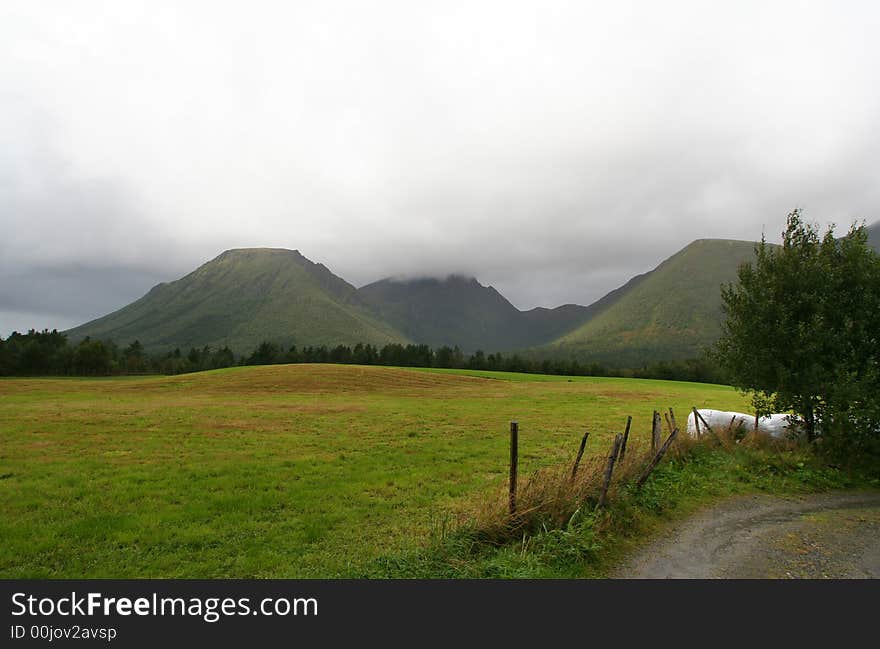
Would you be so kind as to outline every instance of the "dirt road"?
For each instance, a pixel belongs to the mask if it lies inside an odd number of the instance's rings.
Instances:
[[[796,497],[751,496],[734,498],[691,517],[677,526],[668,534],[643,548],[611,576],[619,578],[880,578],[880,491],[842,492]]]

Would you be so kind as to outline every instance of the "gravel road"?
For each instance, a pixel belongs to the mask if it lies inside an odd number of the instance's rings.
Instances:
[[[693,516],[675,527],[671,532],[640,550],[611,576],[622,578],[880,578],[880,491],[860,492],[839,492],[796,497],[751,496],[733,498]]]

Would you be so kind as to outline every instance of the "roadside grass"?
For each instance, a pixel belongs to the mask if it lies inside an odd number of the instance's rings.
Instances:
[[[567,464],[586,428],[592,432],[583,466],[599,461],[629,414],[634,416],[631,445],[648,439],[652,409],[671,406],[683,416],[692,406],[737,410],[746,409],[746,398],[725,386],[629,379],[565,377],[329,365],[295,365],[237,368],[171,377],[135,377],[96,379],[0,379],[0,578],[37,578],[437,576],[549,576],[601,574],[613,553],[667,517],[734,490],[823,489],[842,485],[842,472],[816,482],[818,471],[804,458],[808,481],[790,467],[788,455],[775,473],[747,455],[737,463],[715,451],[663,464],[641,494],[616,500],[604,514],[586,511],[568,527],[525,535],[526,553],[511,543],[474,545],[461,523],[481,504],[497,500],[507,476],[508,421],[519,420],[521,476]],[[651,503],[652,485],[666,479],[672,492]],[[633,536],[613,530],[631,515]]]
[[[482,504],[482,508],[454,521],[445,518],[435,529],[429,546],[417,550],[378,558],[357,576],[369,578],[399,577],[418,578],[592,578],[609,576],[624,557],[652,538],[672,523],[728,496],[761,493],[788,495],[843,489],[880,487],[877,474],[825,466],[806,450],[795,445],[754,441],[744,444],[683,439],[639,489],[635,483],[649,453],[641,448],[628,458],[639,458],[622,467],[617,487],[607,507],[600,509],[596,506],[595,492],[601,473],[593,467],[587,479],[595,493],[589,494],[580,489],[581,500],[566,499],[569,509],[560,512],[558,499],[541,508],[531,503],[529,526],[510,518],[501,495]],[[560,484],[569,480],[568,466],[533,475],[525,487],[558,494]]]

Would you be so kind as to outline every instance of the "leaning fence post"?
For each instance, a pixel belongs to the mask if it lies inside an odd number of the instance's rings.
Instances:
[[[607,492],[611,481],[614,465],[618,455],[622,442],[623,435],[617,434],[615,437],[606,467],[602,489],[598,503],[598,507],[603,508],[606,502]]]
[[[696,433],[697,438],[699,439],[701,438],[700,417],[695,406],[691,409],[693,410]]]
[[[637,482],[637,487],[642,487],[652,471],[660,461],[665,454],[679,432],[677,428],[672,431],[672,432],[659,450],[654,456],[643,474]]]
[[[694,411],[700,421],[702,421],[704,426],[706,430],[710,432],[717,437],[717,435],[714,430],[703,417],[695,407]]]
[[[632,416],[628,416],[619,455],[619,460],[622,462],[625,456],[626,448],[632,420]]]
[[[509,512],[512,516],[516,511],[517,467],[518,455],[518,421],[510,421],[510,461],[509,484]]]
[[[584,433],[572,470],[571,475],[571,480],[574,480],[583,454],[585,449],[585,445],[589,436],[589,431]]]

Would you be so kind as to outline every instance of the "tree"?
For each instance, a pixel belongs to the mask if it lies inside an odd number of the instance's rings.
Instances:
[[[124,352],[125,364],[125,368],[127,372],[143,372],[146,368],[146,363],[143,346],[139,340],[135,340],[128,346]]]
[[[212,356],[211,361],[211,368],[224,368],[234,365],[235,359],[233,352],[229,349],[228,345],[215,351]]]
[[[487,368],[487,363],[484,352],[482,350],[478,350],[468,359],[468,367],[472,369],[483,370]]]
[[[263,341],[258,347],[250,356],[247,360],[247,364],[252,365],[264,365],[273,364],[279,362],[279,357],[280,351],[277,345],[271,342]]]
[[[434,366],[440,368],[449,368],[453,367],[453,349],[450,347],[445,345],[436,350],[434,357]]]
[[[73,362],[75,371],[79,374],[86,375],[105,375],[111,373],[113,357],[112,350],[109,345],[104,342],[99,340],[95,341],[91,340],[87,337],[77,345],[75,349]]]
[[[9,344],[0,337],[0,376],[3,376],[12,374],[14,369],[13,360],[13,356],[10,343]]]
[[[726,318],[714,355],[735,387],[752,393],[756,410],[764,414],[773,411],[792,411],[803,419],[808,439],[813,442],[821,430],[822,447],[839,452],[878,452],[880,448],[880,370],[880,259],[868,245],[864,226],[853,226],[842,239],[835,239],[832,227],[821,238],[815,225],[805,223],[798,209],[789,214],[781,246],[771,246],[763,239],[756,248],[756,262],[739,267],[738,281],[722,288],[723,307]]]

